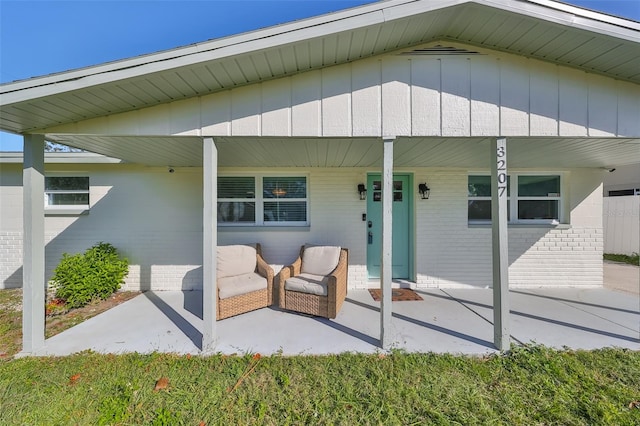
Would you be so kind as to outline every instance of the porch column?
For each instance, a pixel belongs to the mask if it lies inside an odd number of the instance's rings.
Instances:
[[[23,344],[22,353],[31,354],[44,346],[45,338],[45,257],[44,224],[44,135],[24,135],[23,172],[23,322]]]
[[[392,309],[392,224],[393,218],[392,214],[393,194],[393,144],[396,137],[385,137],[383,140],[383,160],[382,183],[382,210],[381,267],[381,287],[382,291],[381,306],[381,319],[380,342],[383,349],[389,349],[393,341],[391,331]]]
[[[212,352],[215,346],[217,337],[216,324],[217,299],[216,288],[217,239],[217,150],[213,138],[203,138],[203,292],[203,324],[202,353]]]
[[[510,349],[509,316],[509,305],[508,300],[509,282],[508,273],[509,261],[508,257],[507,198],[508,193],[507,184],[507,143],[506,138],[495,138],[491,144],[491,175],[492,183],[491,187],[492,201],[492,249],[493,271],[493,305],[494,327],[494,344],[497,349],[503,351]]]

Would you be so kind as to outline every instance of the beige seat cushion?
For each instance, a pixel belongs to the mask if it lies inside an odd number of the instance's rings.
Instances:
[[[257,255],[256,248],[248,245],[230,245],[228,246],[218,246],[217,251],[217,278],[223,278],[247,274],[255,272],[257,261]]]
[[[306,273],[314,275],[329,275],[336,267],[339,261],[341,248],[334,246],[306,246],[303,252],[301,270],[302,273]]]
[[[236,296],[264,289],[267,289],[267,279],[256,273],[251,272],[247,274],[242,275],[218,278],[218,297],[221,299],[225,299]]]
[[[317,275],[305,273],[302,273],[294,277],[288,278],[285,282],[285,290],[293,291],[322,296],[327,296],[327,285],[328,277],[321,275]]]

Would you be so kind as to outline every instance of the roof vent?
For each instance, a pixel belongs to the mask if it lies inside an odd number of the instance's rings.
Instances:
[[[415,49],[411,51],[402,52],[401,55],[421,55],[456,56],[481,55],[481,53],[461,48],[442,46],[438,45],[438,46]]]

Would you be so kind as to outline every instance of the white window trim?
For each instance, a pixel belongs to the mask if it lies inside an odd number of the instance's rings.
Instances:
[[[267,228],[298,227],[310,227],[310,181],[308,173],[290,173],[229,173],[219,174],[218,177],[253,177],[255,184],[255,198],[235,198],[231,199],[225,198],[219,198],[216,202],[251,202],[255,203],[255,222],[218,222],[219,227]],[[284,199],[280,200],[285,202],[306,201],[306,222],[290,221],[264,222],[264,205],[265,201],[274,201],[279,199],[268,199],[263,197],[263,177],[304,177],[306,181],[306,191],[307,197],[304,199],[300,198],[296,199],[292,198]]]
[[[521,172],[516,171],[507,173],[510,180],[510,195],[508,196],[509,210],[508,224],[515,224],[548,225],[558,225],[566,223],[564,213],[565,194],[568,194],[565,185],[565,177],[563,172],[553,171],[531,171]],[[529,196],[518,197],[518,182],[520,176],[559,176],[560,180],[560,194],[554,197],[546,196],[547,197],[539,196],[535,197]],[[558,200],[558,219],[518,219],[518,200]],[[468,220],[468,224],[473,225],[486,225],[491,223],[491,219],[485,220],[478,219],[472,220]],[[472,172],[467,173],[467,185],[469,176],[490,176],[489,172]],[[472,199],[480,201],[484,200],[491,201],[491,197],[469,197],[467,194],[467,201]]]
[[[88,173],[84,172],[59,172],[55,173],[45,173],[44,205],[45,213],[47,215],[79,215],[88,214],[91,207],[91,179]],[[89,189],[85,190],[46,190],[46,178],[51,177],[58,177],[87,178],[89,179]],[[75,205],[71,204],[67,205],[50,205],[48,194],[89,194],[87,205]]]

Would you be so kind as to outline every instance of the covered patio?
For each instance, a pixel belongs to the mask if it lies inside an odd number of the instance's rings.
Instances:
[[[478,353],[508,349],[511,341],[582,347],[637,345],[637,311],[626,300],[588,288],[601,286],[601,186],[603,174],[619,166],[640,161],[638,114],[638,25],[560,4],[481,0],[460,3],[398,0],[385,2],[178,49],[2,86],[2,129],[24,135],[22,237],[23,241],[24,353],[53,353],[58,342],[66,350],[213,352],[314,353],[392,349]],[[53,339],[44,340],[45,260],[45,139],[145,166],[146,187],[118,202],[122,212],[145,195],[153,202],[192,192],[182,213],[165,222],[153,223],[164,211],[135,206],[147,215],[124,230],[122,223],[110,226],[139,260],[137,288],[178,290],[197,281],[202,292],[151,292]],[[254,242],[258,238],[275,269],[293,260],[297,248],[310,241],[350,248],[350,299],[336,320],[331,322],[266,309],[216,323],[216,246]],[[267,226],[258,214],[249,227],[218,226],[218,176],[246,174],[257,182],[265,174],[305,174],[309,215],[297,226]],[[515,190],[509,199],[509,173],[516,174],[551,176],[556,188],[522,195],[523,205],[552,206],[552,214],[519,214]],[[491,177],[483,201],[491,206],[490,216],[479,227],[468,220],[468,178],[479,173]],[[381,241],[367,243],[370,214],[355,189],[374,175],[379,182]],[[403,278],[424,289],[424,302],[390,303],[393,278]],[[400,221],[394,219],[394,173],[407,174],[406,195],[400,194],[410,213]],[[407,241],[407,272],[393,277],[393,241]],[[582,286],[583,290],[516,290],[544,285]],[[376,285],[383,290],[383,303],[375,304],[363,288]],[[418,201],[417,187],[431,185],[431,201]],[[394,224],[405,223],[407,238],[395,238]],[[175,236],[186,228],[193,233],[192,245]],[[369,257],[380,263],[380,274],[369,274]],[[109,201],[106,196],[92,206],[94,212]],[[572,343],[567,330],[585,338]],[[263,194],[260,182],[248,193]],[[175,260],[181,249],[191,255]]]
[[[535,343],[557,348],[588,349],[607,347],[619,347],[637,350],[640,346],[640,312],[637,296],[605,289],[514,289],[509,292],[511,307],[511,341],[515,344]],[[348,352],[369,353],[387,352],[379,347],[379,305],[366,290],[351,290],[335,321],[282,311],[275,307],[265,308],[220,321],[217,325],[218,343],[213,353],[232,354],[259,353],[263,355],[318,355]],[[147,292],[123,304],[47,340],[45,345],[35,355],[65,355],[86,350],[102,353],[152,352],[156,351],[183,354],[200,354],[202,345],[202,293],[198,291],[180,292]],[[493,342],[492,289],[432,289],[416,291],[424,300],[394,302],[389,336],[391,343],[389,348],[411,352],[427,352],[484,355],[498,353]]]

